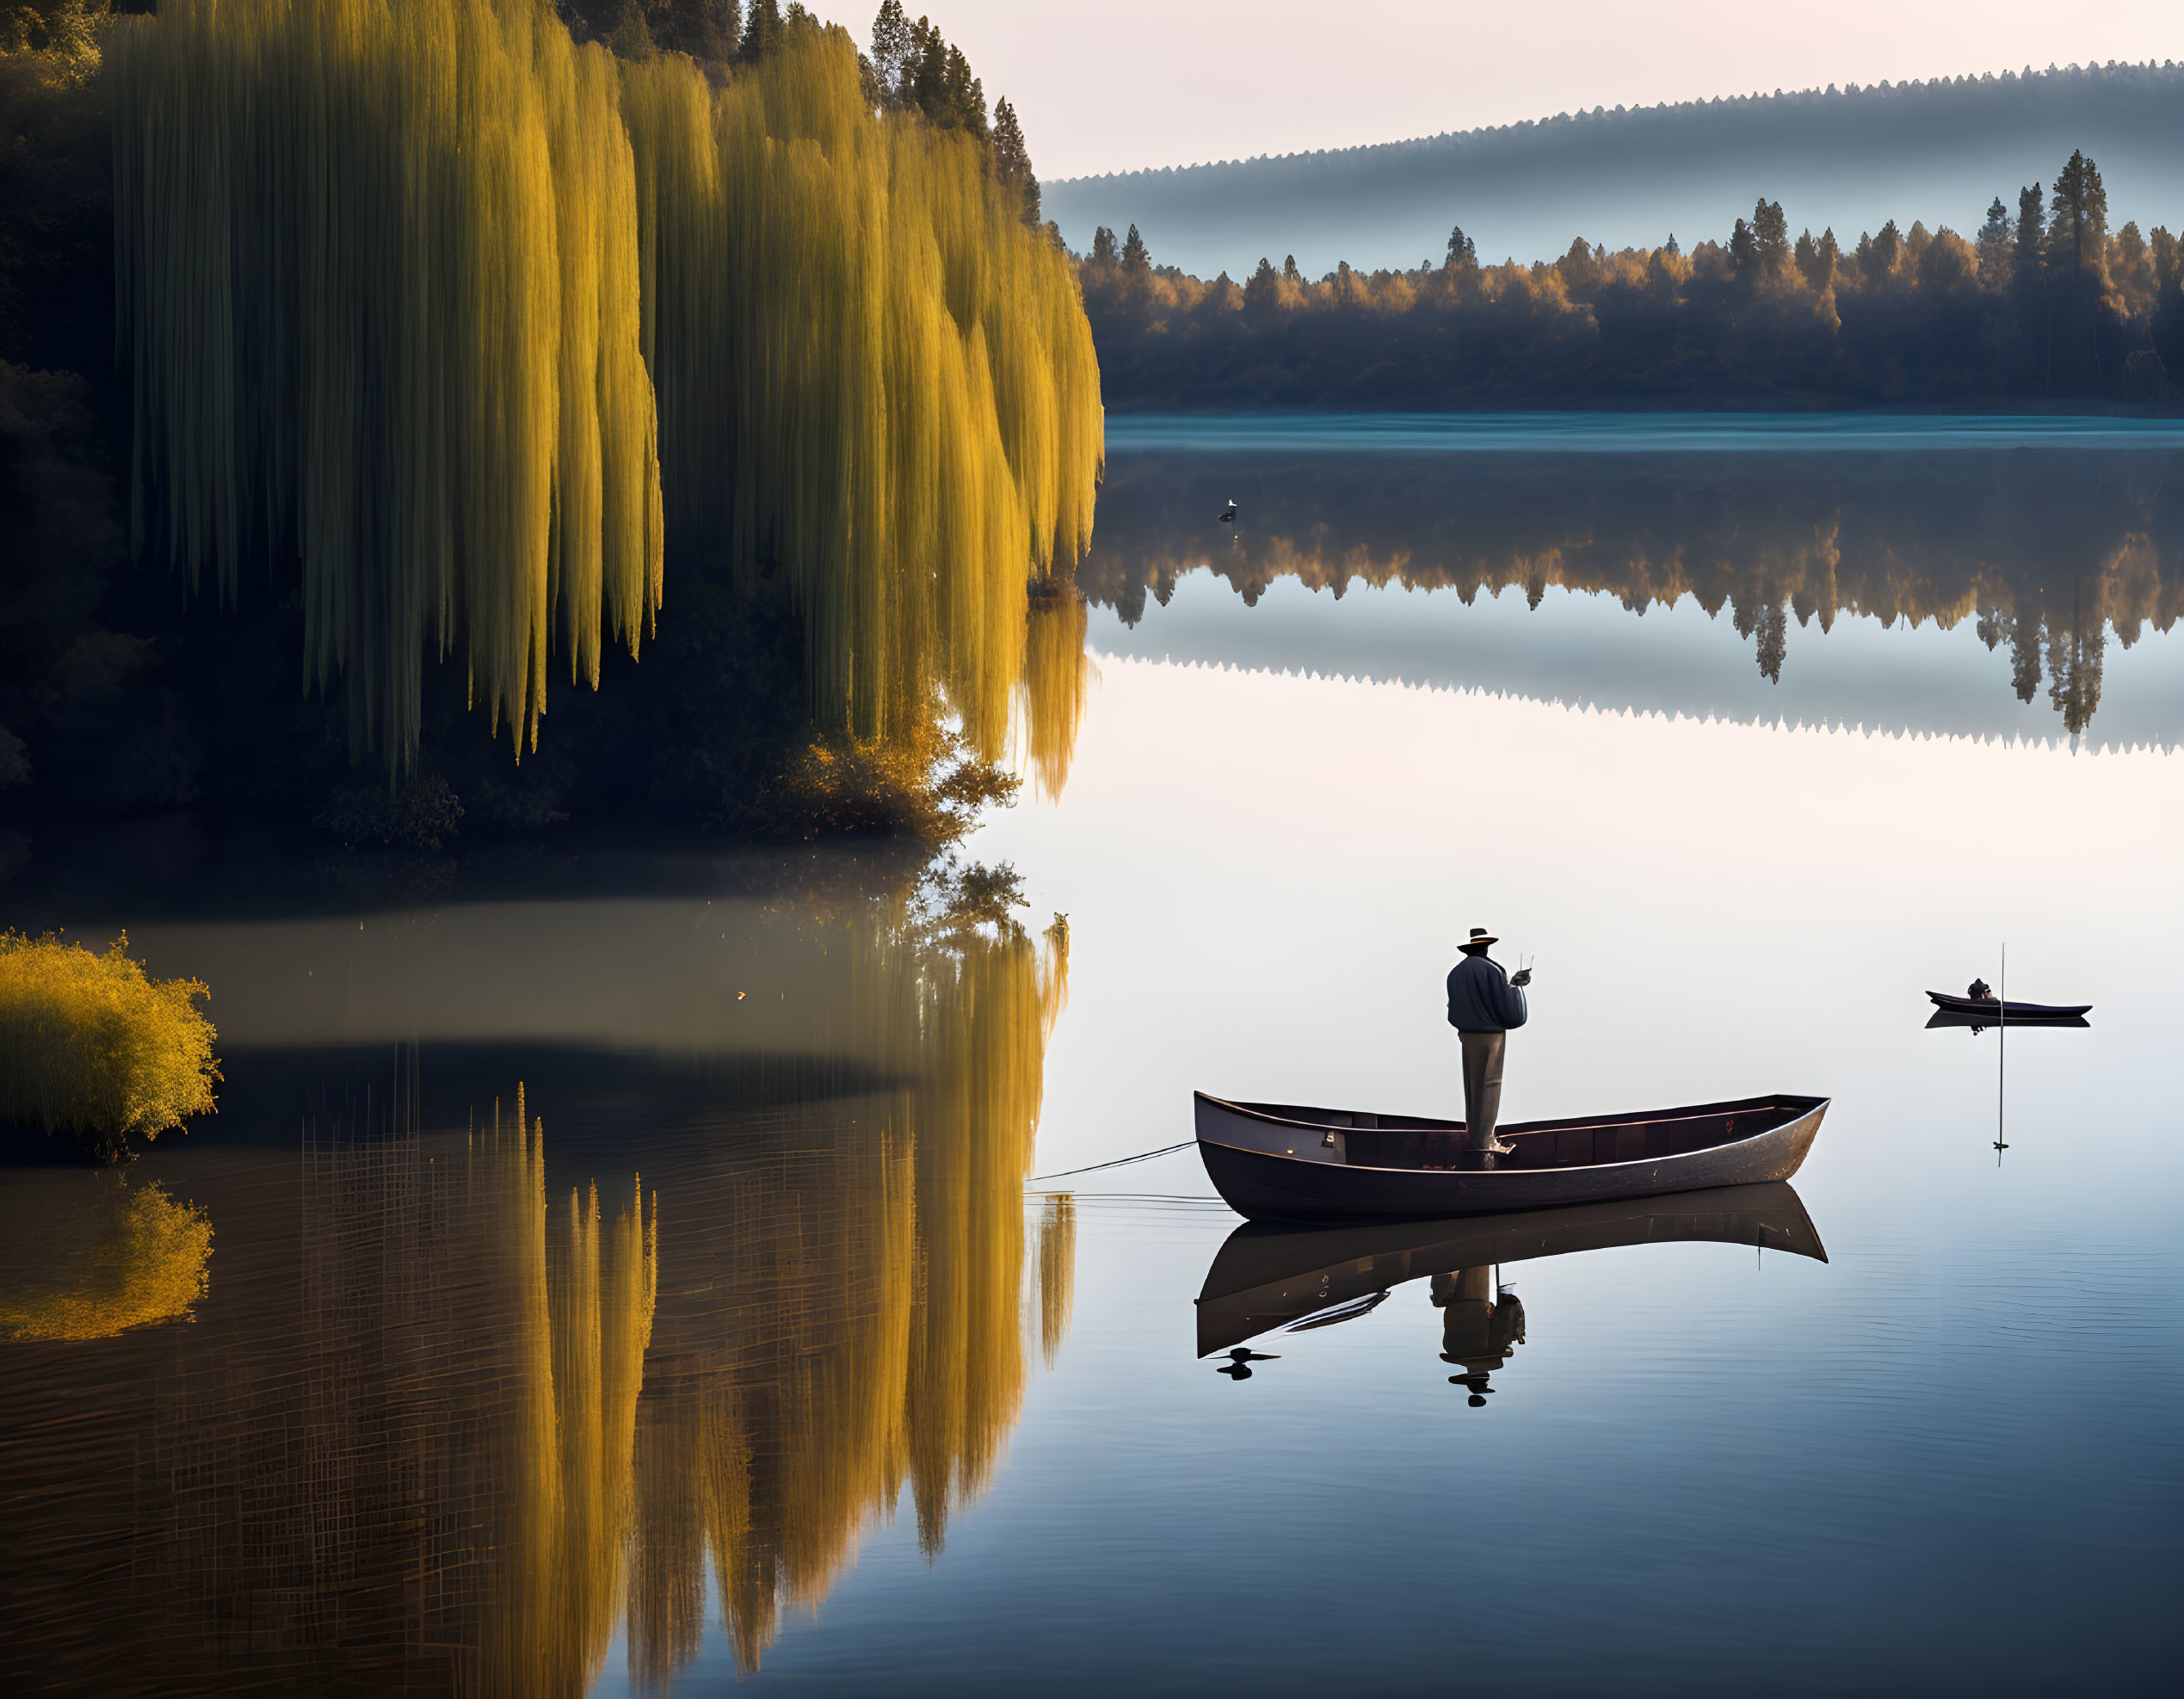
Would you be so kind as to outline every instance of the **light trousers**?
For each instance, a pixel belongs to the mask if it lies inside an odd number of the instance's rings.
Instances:
[[[1465,1032],[1460,1034],[1466,1129],[1466,1148],[1472,1152],[1486,1152],[1493,1146],[1501,1097],[1506,1036],[1504,1032],[1480,1033]]]

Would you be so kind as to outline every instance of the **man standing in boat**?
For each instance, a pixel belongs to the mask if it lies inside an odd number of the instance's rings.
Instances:
[[[1462,958],[1447,976],[1448,1021],[1460,1035],[1467,1140],[1466,1165],[1490,1166],[1491,1155],[1513,1148],[1496,1140],[1507,1031],[1524,1025],[1529,1015],[1522,989],[1531,979],[1528,967],[1510,977],[1487,953],[1498,940],[1482,927],[1473,927],[1460,948]]]

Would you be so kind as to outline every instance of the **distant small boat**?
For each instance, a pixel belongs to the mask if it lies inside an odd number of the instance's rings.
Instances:
[[[1459,1217],[1599,1202],[1790,1178],[1802,1165],[1831,1100],[1781,1095],[1623,1115],[1507,1124],[1496,1128],[1496,1137],[1515,1147],[1490,1169],[1459,1167],[1465,1143],[1462,1121],[1220,1099],[1194,1092],[1197,1143],[1211,1181],[1230,1206],[1250,1220],[1310,1222]]]
[[[1985,1017],[1987,1025],[2008,1022],[2067,1019],[2088,1014],[2092,1005],[2049,1005],[1990,998],[1975,998],[1928,991],[1928,996],[1939,1008],[1953,1014]]]

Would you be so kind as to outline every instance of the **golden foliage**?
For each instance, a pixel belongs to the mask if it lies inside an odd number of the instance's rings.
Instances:
[[[682,544],[725,552],[745,583],[776,577],[805,621],[810,682],[823,732],[895,738],[948,706],[982,757],[999,753],[1022,659],[1027,580],[1076,559],[1088,542],[1103,443],[1098,368],[1073,266],[990,179],[972,139],[868,109],[847,34],[804,26],[722,90],[680,54],[621,65],[596,45],[577,47],[539,0],[172,0],[114,35],[116,225],[121,330],[135,361],[137,529],[154,522],[194,584],[209,563],[231,596],[244,559],[294,552],[302,560],[309,683],[347,683],[353,748],[380,747],[395,772],[415,757],[424,659],[460,649],[476,699],[535,747],[554,620],[574,678],[597,684],[603,632],[636,650],[660,604],[663,510]]]
[[[1046,1367],[1052,1368],[1067,1332],[1073,1306],[1077,1225],[1074,1196],[1070,1193],[1048,1195],[1041,1219],[1038,1248],[1038,1268],[1041,1351]]]
[[[1016,724],[1023,756],[1044,796],[1058,800],[1065,786],[1078,732],[1096,672],[1084,646],[1089,623],[1089,605],[1071,589],[1063,594],[1035,597],[1029,610],[1024,667],[1019,688]]]
[[[867,739],[898,737],[929,717],[936,685],[961,719],[972,748],[990,760],[999,753],[1022,659],[1027,579],[1076,560],[1088,542],[1103,438],[1098,369],[1073,268],[986,176],[974,142],[901,115],[875,120],[862,96],[854,46],[840,29],[801,31],[723,90],[710,90],[694,63],[672,54],[623,67],[624,108],[634,151],[646,287],[645,348],[657,377],[669,522],[677,535],[719,543],[746,582],[780,571],[805,622],[813,697],[822,728]]]
[[[216,1030],[194,1004],[210,992],[194,979],[152,980],[128,954],[126,933],[100,955],[52,935],[38,937],[0,930],[0,1120],[67,1133],[113,1151],[132,1134],[150,1139],[213,1108],[213,1084],[221,1077],[212,1049]]]
[[[465,1183],[475,1214],[470,1236],[490,1251],[483,1275],[505,1292],[500,1341],[515,1356],[494,1424],[508,1495],[493,1547],[492,1604],[478,1624],[480,1690],[488,1694],[582,1696],[598,1678],[622,1608],[632,1504],[631,1467],[636,1410],[657,1287],[657,1207],[648,1216],[640,1182],[611,1226],[603,1226],[596,1186],[571,1194],[558,1226],[545,1193],[543,1123],[527,1128],[521,1086],[513,1117],[473,1136]]]
[[[244,558],[293,549],[303,565],[307,678],[319,689],[346,677],[353,748],[380,747],[395,769],[415,755],[423,659],[462,646],[475,697],[534,745],[555,607],[573,677],[596,683],[602,624],[634,654],[661,596],[662,525],[651,384],[642,359],[634,181],[613,59],[602,47],[579,47],[535,0],[166,0],[157,17],[127,21],[113,35],[116,247],[121,333],[134,354],[139,530],[150,504],[194,584],[209,561],[230,597]]]
[[[157,1185],[131,1187],[120,1173],[54,1171],[15,1176],[0,1196],[0,1339],[80,1341],[104,1338],[139,1327],[185,1319],[205,1291],[213,1231],[207,1215],[194,1204],[176,1202]]]
[[[704,1253],[707,1305],[659,1350],[680,1375],[649,1387],[638,1441],[639,1510],[630,1628],[632,1672],[661,1686],[696,1652],[707,1558],[718,1577],[739,1668],[756,1671],[785,1606],[817,1607],[873,1520],[891,1517],[905,1480],[912,1488],[922,1546],[938,1552],[950,1511],[987,1487],[1020,1408],[1026,1374],[1024,1194],[1042,1090],[1044,1048],[1061,1000],[1059,936],[1044,953],[1017,929],[953,933],[948,948],[918,948],[906,934],[883,929],[853,935],[849,1031],[904,1084],[861,1100],[851,1115],[834,1103],[739,1129],[713,1183],[733,1205]],[[1066,1313],[1069,1270],[1055,1258],[1041,1301]]]

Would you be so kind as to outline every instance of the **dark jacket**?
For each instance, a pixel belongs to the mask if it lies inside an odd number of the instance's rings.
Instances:
[[[1491,1033],[1521,1028],[1528,1017],[1524,993],[1508,983],[1504,969],[1484,955],[1469,955],[1463,957],[1447,976],[1448,1022],[1463,1032]]]

